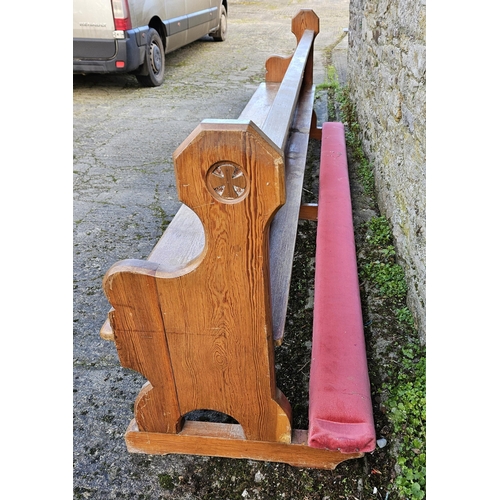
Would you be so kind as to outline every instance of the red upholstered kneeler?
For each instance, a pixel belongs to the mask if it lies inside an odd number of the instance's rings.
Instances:
[[[323,124],[322,139],[316,261],[313,337],[309,399],[309,446],[345,452],[369,452],[374,450],[376,442],[367,365],[357,269],[344,131],[343,123],[330,122]]]

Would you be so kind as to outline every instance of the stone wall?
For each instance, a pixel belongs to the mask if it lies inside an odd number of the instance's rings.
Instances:
[[[359,123],[363,132],[363,145],[366,156],[373,166],[378,203],[381,211],[391,221],[399,263],[404,267],[409,287],[408,304],[414,315],[422,341],[425,341],[425,292],[426,278],[425,268],[426,218],[425,195],[425,118],[426,60],[425,37],[426,8],[425,0],[350,0],[350,13],[347,82],[350,88],[352,101],[356,104]]]

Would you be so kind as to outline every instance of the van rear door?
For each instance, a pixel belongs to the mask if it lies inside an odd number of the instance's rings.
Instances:
[[[85,0],[73,0],[73,58],[112,58],[116,52],[116,45],[110,42],[113,38],[115,28],[111,0],[93,0],[89,2]],[[89,53],[89,45],[91,48],[92,54]],[[93,41],[90,45],[86,42]]]

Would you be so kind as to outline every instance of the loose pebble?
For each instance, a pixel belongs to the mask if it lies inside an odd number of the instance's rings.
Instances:
[[[377,445],[381,448],[385,447],[387,444],[387,440],[384,438],[382,438],[377,440]]]

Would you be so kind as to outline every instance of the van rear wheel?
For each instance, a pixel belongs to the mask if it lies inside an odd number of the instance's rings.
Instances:
[[[227,32],[227,13],[224,5],[221,5],[221,10],[219,24],[219,29],[211,35],[213,37],[214,41],[225,41]]]
[[[161,85],[163,83],[165,75],[165,55],[162,41],[156,29],[150,28],[147,34],[147,42],[145,60],[143,64],[139,69],[139,72],[145,74],[136,74],[136,78],[141,85],[147,87],[153,87]]]

